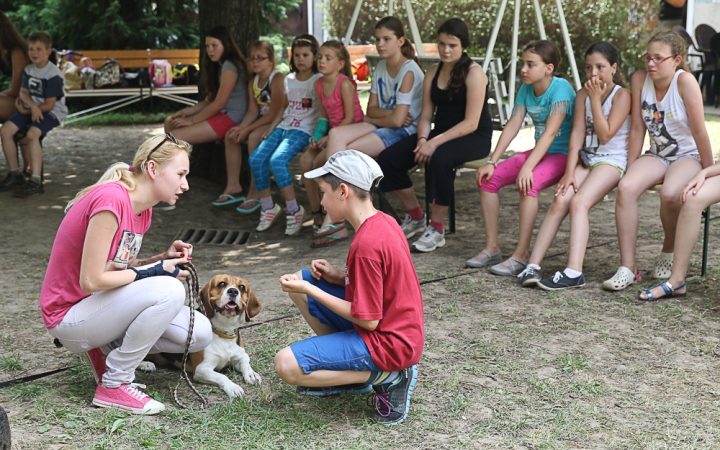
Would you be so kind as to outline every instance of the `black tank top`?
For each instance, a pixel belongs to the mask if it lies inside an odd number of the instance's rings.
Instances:
[[[464,83],[458,92],[454,92],[450,100],[447,90],[440,89],[437,84],[438,76],[442,68],[442,61],[437,66],[432,83],[430,96],[433,103],[436,107],[434,122],[436,131],[443,132],[453,127],[462,121],[465,117],[467,98],[467,89]],[[483,102],[481,115],[476,130],[472,133],[485,137],[492,138],[493,126],[488,106],[489,90],[486,89],[485,98]]]

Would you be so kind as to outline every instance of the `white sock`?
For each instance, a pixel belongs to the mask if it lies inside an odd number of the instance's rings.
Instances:
[[[583,274],[583,273],[569,268],[565,268],[564,270],[564,274],[569,277],[572,278],[576,278]]]
[[[541,267],[539,265],[530,263],[525,267],[528,269],[533,269],[539,271],[541,270]]]

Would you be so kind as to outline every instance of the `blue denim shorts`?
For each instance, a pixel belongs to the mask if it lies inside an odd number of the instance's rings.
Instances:
[[[381,371],[373,361],[367,346],[351,322],[333,312],[312,297],[308,296],[308,305],[310,314],[320,320],[320,322],[333,328],[336,332],[328,335],[316,336],[291,344],[290,348],[304,373],[308,374],[316,370],[330,370]],[[345,286],[334,285],[322,280],[315,280],[308,269],[303,269],[303,279],[318,287],[331,295],[345,299]]]
[[[405,138],[409,136],[408,132],[403,128],[377,128],[373,133],[377,135],[383,142],[387,148]]]
[[[38,123],[32,121],[32,116],[29,114],[22,114],[16,111],[8,120],[17,126],[20,131],[24,130],[28,127],[35,127],[41,130],[41,138],[46,136],[50,130],[60,125],[60,123],[52,112],[43,112],[43,119]]]

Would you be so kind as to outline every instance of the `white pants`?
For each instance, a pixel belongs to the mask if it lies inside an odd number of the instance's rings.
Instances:
[[[65,348],[74,353],[83,353],[94,348],[101,348],[107,356],[107,371],[102,378],[102,385],[111,388],[133,382],[136,369],[148,353],[183,353],[188,336],[190,308],[184,306],[185,290],[181,281],[168,276],[158,276],[135,281],[123,287],[97,292],[74,305],[67,313],[61,323],[49,331],[52,336],[58,338]],[[204,349],[212,340],[212,328],[208,318],[196,312],[190,351],[194,352]]]

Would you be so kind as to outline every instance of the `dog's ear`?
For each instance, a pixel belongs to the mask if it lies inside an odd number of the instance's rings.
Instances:
[[[205,316],[209,319],[213,318],[215,311],[213,307],[211,307],[209,300],[209,290],[212,282],[208,282],[200,292],[199,296],[205,311]]]
[[[263,306],[257,298],[252,290],[247,283],[247,290],[248,300],[247,305],[245,311],[245,318],[246,322],[249,322],[251,318],[255,316],[260,313],[263,308]]]

